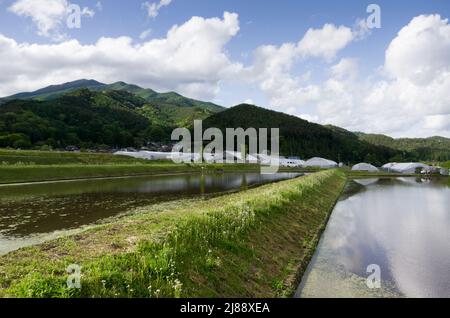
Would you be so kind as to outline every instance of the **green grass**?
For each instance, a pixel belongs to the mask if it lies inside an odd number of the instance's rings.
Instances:
[[[0,166],[0,184],[12,183],[44,181],[65,180],[89,178],[114,177],[144,175],[188,172],[200,171],[201,167],[190,166],[186,165],[177,165],[169,163],[155,164],[150,165],[142,164],[132,164],[96,165],[56,165],[46,166],[42,165],[32,166]]]
[[[296,179],[263,186],[258,188],[206,200],[192,199],[155,205],[106,225],[97,226],[80,234],[11,253],[0,258],[0,296],[7,297],[237,297],[283,297],[292,295],[311,257],[330,212],[343,188],[346,179],[343,172],[336,170],[320,172]],[[65,270],[70,263],[82,265],[82,290],[68,289],[66,284],[67,274]]]
[[[0,184],[65,180],[92,178],[103,178],[159,174],[208,172],[225,171],[223,172],[243,171],[247,172],[260,171],[259,165],[245,164],[176,164],[170,161],[154,161],[144,160],[123,156],[117,156],[110,154],[101,154],[62,152],[0,150]],[[282,168],[279,171],[286,172],[304,172],[304,169]]]
[[[68,152],[44,151],[29,151],[0,149],[0,166],[9,165],[57,165],[72,164],[70,165],[79,164],[87,165],[104,164],[148,164],[150,161],[123,156],[118,156],[111,154],[84,153]]]

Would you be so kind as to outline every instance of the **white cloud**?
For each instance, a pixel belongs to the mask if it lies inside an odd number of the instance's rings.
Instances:
[[[424,15],[415,18],[399,32],[387,49],[384,70],[388,77],[384,79],[374,80],[362,80],[356,77],[331,79],[321,86],[320,101],[317,105],[321,121],[342,125],[352,130],[358,130],[381,133],[387,133],[397,136],[413,136],[450,135],[450,97],[448,93],[450,89],[450,27],[447,20],[441,19],[439,15]],[[332,68],[335,74],[343,65],[342,62]]]
[[[356,41],[357,39],[357,41],[366,39],[371,33],[371,30],[367,24],[367,20],[363,19],[357,19],[353,27],[353,36]]]
[[[339,63],[331,67],[331,72],[333,76],[333,77],[341,79],[348,78],[355,78],[358,74],[358,61],[357,59],[347,58],[343,58]]]
[[[66,0],[17,0],[7,9],[11,12],[19,16],[31,18],[37,29],[38,35],[42,36],[49,37],[55,40],[62,40],[65,36],[61,31],[61,30],[70,11],[70,7],[71,3]],[[95,13],[92,9],[85,7],[81,11],[81,16],[92,18]]]
[[[283,111],[287,109],[317,102],[320,97],[320,90],[318,86],[314,84],[306,84],[311,76],[311,72],[307,72],[298,76],[292,75],[291,71],[296,62],[311,58],[321,58],[330,63],[341,50],[351,43],[353,36],[351,29],[344,26],[337,26],[330,24],[326,24],[320,29],[309,29],[301,40],[297,43],[285,43],[280,46],[266,45],[257,48],[254,53],[254,62],[252,66],[247,69],[246,77],[253,81],[258,81],[261,89],[267,97],[272,108]]]
[[[44,45],[36,44],[19,43],[0,34],[0,97],[21,91],[34,90],[47,85],[60,83],[81,78],[93,78],[107,83],[121,80],[161,90],[176,90],[191,97],[210,99],[214,97],[218,90],[218,85],[221,80],[233,77],[242,69],[241,64],[230,62],[224,47],[239,31],[239,20],[237,14],[225,12],[222,19],[194,17],[182,25],[172,27],[165,38],[153,39],[143,43],[134,43],[130,37],[110,38],[102,38],[92,45],[82,45],[76,40],[65,41],[61,43]]]
[[[336,54],[350,43],[354,39],[354,35],[349,27],[341,26],[337,27],[332,24],[325,24],[322,29],[309,29],[303,38],[298,44],[299,53],[304,57],[320,57],[329,61],[335,58]]]
[[[296,114],[296,110],[294,109],[292,109],[292,113],[291,114],[296,116],[304,120],[315,123],[319,121],[319,117],[317,115],[303,114]]]
[[[262,46],[255,51],[255,61],[249,76],[259,83],[272,108],[325,124],[339,125],[353,131],[361,131],[390,134],[394,136],[424,136],[441,135],[450,136],[450,48],[450,24],[438,15],[424,15],[415,18],[399,32],[386,51],[386,59],[380,75],[377,70],[363,79],[359,71],[359,59],[343,58],[328,69],[329,78],[319,82],[313,82],[307,74],[295,74],[294,67],[308,57],[320,57],[329,62],[336,58],[337,54],[352,41],[361,40],[359,33],[346,28],[326,25],[321,30],[309,30],[299,44],[288,43],[278,46]],[[323,44],[325,38],[333,38],[335,42]]]
[[[436,115],[426,116],[425,119],[425,127],[426,129],[437,130],[446,130],[450,131],[450,114],[446,114],[448,115]]]
[[[164,38],[148,40],[137,44],[130,37],[102,38],[92,45],[83,45],[75,40],[49,45],[19,43],[0,34],[0,96],[40,88],[44,86],[82,78],[93,78],[106,83],[121,80],[160,90],[175,90],[190,97],[212,100],[220,91],[221,83],[228,81],[257,85],[265,96],[271,108],[289,113],[316,122],[338,125],[353,131],[361,131],[390,134],[394,136],[413,136],[450,135],[450,28],[448,21],[437,15],[418,16],[399,32],[388,47],[381,75],[377,70],[363,78],[358,65],[364,63],[363,56],[359,59],[348,57],[337,59],[342,51],[353,41],[360,40],[357,32],[346,27],[327,24],[321,29],[309,29],[298,42],[286,43],[279,46],[265,45],[255,49],[253,63],[244,68],[242,64],[230,60],[225,47],[239,31],[239,20],[237,14],[225,12],[222,18],[211,18],[193,17],[183,24],[173,26]],[[318,68],[310,68],[309,59],[317,58],[324,60],[324,72],[328,76],[320,82],[314,73]],[[49,22],[42,26],[42,30],[53,30],[53,25]],[[38,14],[35,21],[51,21]],[[295,73],[300,62],[304,71]],[[149,36],[144,32],[141,37]]]
[[[426,85],[431,81],[443,74],[441,73],[450,71],[450,26],[447,19],[443,19],[438,15],[422,15],[415,18],[399,32],[397,37],[392,41],[386,52],[386,58],[385,69],[388,74],[394,78],[406,79],[420,85]]]
[[[152,32],[152,29],[147,29],[140,33],[139,38],[139,39],[144,40],[150,36]]]
[[[156,18],[159,14],[160,9],[171,4],[172,0],[161,0],[158,2],[152,3],[148,2],[144,2],[143,5],[146,9],[149,17],[154,18]]]

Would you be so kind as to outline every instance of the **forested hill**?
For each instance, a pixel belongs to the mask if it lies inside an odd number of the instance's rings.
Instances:
[[[241,127],[245,129],[252,127],[257,129],[260,128],[280,128],[280,142],[281,152],[285,155],[300,156],[303,158],[308,158],[316,156],[321,156],[338,161],[354,163],[363,161],[372,163],[378,165],[384,164],[392,159],[402,159],[402,152],[382,146],[377,146],[361,140],[354,134],[343,129],[327,127],[305,121],[297,117],[269,110],[251,105],[243,104],[214,115],[205,120],[203,124],[204,128],[217,127],[223,131],[227,128],[232,128]]]
[[[0,105],[16,99],[24,100],[45,101],[51,101],[60,98],[77,90],[84,89],[88,89],[91,91],[108,94],[113,91],[130,93],[145,102],[143,112],[154,121],[158,121],[161,126],[187,126],[195,119],[203,119],[213,114],[226,109],[220,106],[209,102],[205,102],[185,97],[175,92],[159,93],[151,89],[146,89],[135,85],[122,82],[118,82],[107,85],[94,80],[87,80],[83,79],[58,85],[49,86],[32,92],[21,93],[0,99]]]
[[[187,103],[183,105],[179,100],[184,98],[179,95],[178,100],[174,101],[169,98],[159,102],[151,102],[126,90],[110,90],[94,91],[82,88],[48,100],[18,99],[9,101],[0,106],[0,147],[27,148],[64,148],[68,146],[75,146],[83,148],[99,148],[140,147],[144,146],[150,141],[170,141],[171,132],[175,128],[188,125],[195,119],[204,119],[219,109],[207,108]]]
[[[442,137],[418,138],[407,138],[395,139],[388,136],[382,135],[358,133],[357,134],[361,140],[374,144],[392,148],[397,150],[409,152],[415,158],[424,160],[437,161],[441,162],[450,160],[450,139]]]
[[[14,100],[0,106],[0,147],[27,148],[37,148],[42,147],[63,148],[71,145],[86,148],[102,146],[113,147],[119,147],[143,145],[146,139],[161,138],[169,133],[163,127],[152,122],[141,113],[146,101],[127,93],[113,91],[106,93],[93,92],[87,89],[81,89],[48,101],[24,100]]]

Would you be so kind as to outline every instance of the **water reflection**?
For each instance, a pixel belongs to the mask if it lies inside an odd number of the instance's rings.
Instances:
[[[273,175],[263,175],[256,173],[226,173],[224,174],[205,174],[140,177],[100,180],[88,180],[69,182],[61,182],[8,186],[0,186],[0,254],[52,238],[60,231],[78,228],[133,209],[158,202],[196,196],[202,196],[246,188],[261,184],[298,177],[299,173],[281,173]]]
[[[314,257],[297,292],[297,296],[307,297],[450,297],[450,208],[450,189],[448,185],[448,178],[429,179],[403,178],[392,179],[384,178],[377,180],[359,180],[350,184],[345,194],[336,207]],[[376,264],[381,267],[382,281],[382,288],[377,290],[368,289],[366,279],[369,275],[366,271],[370,264]]]

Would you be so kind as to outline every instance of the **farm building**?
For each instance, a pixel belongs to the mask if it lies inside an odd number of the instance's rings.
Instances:
[[[314,157],[316,158],[312,158],[305,162],[305,167],[309,167],[328,168],[333,168],[338,167],[338,163],[334,162],[334,161],[322,158]]]
[[[360,163],[356,165],[355,164],[352,168],[352,171],[359,171],[376,172],[380,170],[376,167],[370,164],[366,163]]]

